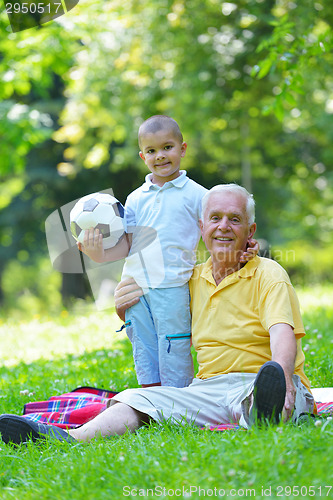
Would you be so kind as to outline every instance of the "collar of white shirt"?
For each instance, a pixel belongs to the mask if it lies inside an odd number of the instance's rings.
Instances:
[[[145,182],[143,185],[142,190],[147,191],[152,188],[153,189],[161,189],[171,184],[176,187],[181,188],[182,188],[187,181],[188,181],[188,177],[186,175],[187,172],[184,170],[180,170],[180,175],[176,178],[172,180],[167,182],[161,187],[153,183],[152,183],[151,179],[152,173],[148,174],[145,178]]]

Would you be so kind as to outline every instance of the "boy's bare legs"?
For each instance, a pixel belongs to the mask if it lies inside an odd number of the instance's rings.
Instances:
[[[72,429],[68,431],[71,436],[79,441],[89,441],[95,437],[102,436],[102,437],[125,434],[127,432],[133,432],[145,423],[149,421],[149,416],[138,411],[123,403],[117,402],[98,415],[93,419],[80,427],[76,429]]]

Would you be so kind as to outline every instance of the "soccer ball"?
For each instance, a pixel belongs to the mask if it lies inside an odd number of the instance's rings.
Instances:
[[[79,242],[83,244],[85,230],[92,228],[97,228],[103,236],[103,248],[107,249],[115,246],[125,231],[124,209],[121,203],[115,198],[109,194],[103,193],[95,193],[85,196],[78,201],[70,212],[70,226],[73,237]]]

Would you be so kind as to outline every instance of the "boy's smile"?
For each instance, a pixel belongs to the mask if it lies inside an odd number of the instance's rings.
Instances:
[[[140,142],[141,149],[140,156],[152,173],[152,182],[160,186],[164,185],[167,182],[176,178],[180,175],[179,171],[181,158],[185,155],[187,145],[185,142],[181,143],[175,136],[173,132],[167,129],[163,129],[153,133],[147,133],[142,136]]]

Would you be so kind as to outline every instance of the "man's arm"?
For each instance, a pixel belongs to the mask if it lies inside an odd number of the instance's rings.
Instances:
[[[103,245],[103,236],[98,229],[90,229],[85,231],[83,245],[80,243],[77,244],[80,251],[81,251],[94,261],[100,263],[115,261],[123,259],[127,257],[132,243],[132,235],[125,233],[114,247],[104,250]]]
[[[129,278],[121,281],[117,286],[114,295],[116,310],[116,312],[121,320],[125,322],[125,311],[132,306],[138,302],[139,302],[139,298],[143,295],[143,291],[141,287],[137,284],[133,278]]]
[[[296,392],[292,379],[294,373],[296,353],[297,350],[295,334],[291,326],[285,323],[279,323],[274,325],[269,329],[270,339],[270,346],[272,354],[272,360],[280,364],[284,371],[286,382],[286,395],[284,407],[287,421],[291,416],[294,408]]]

